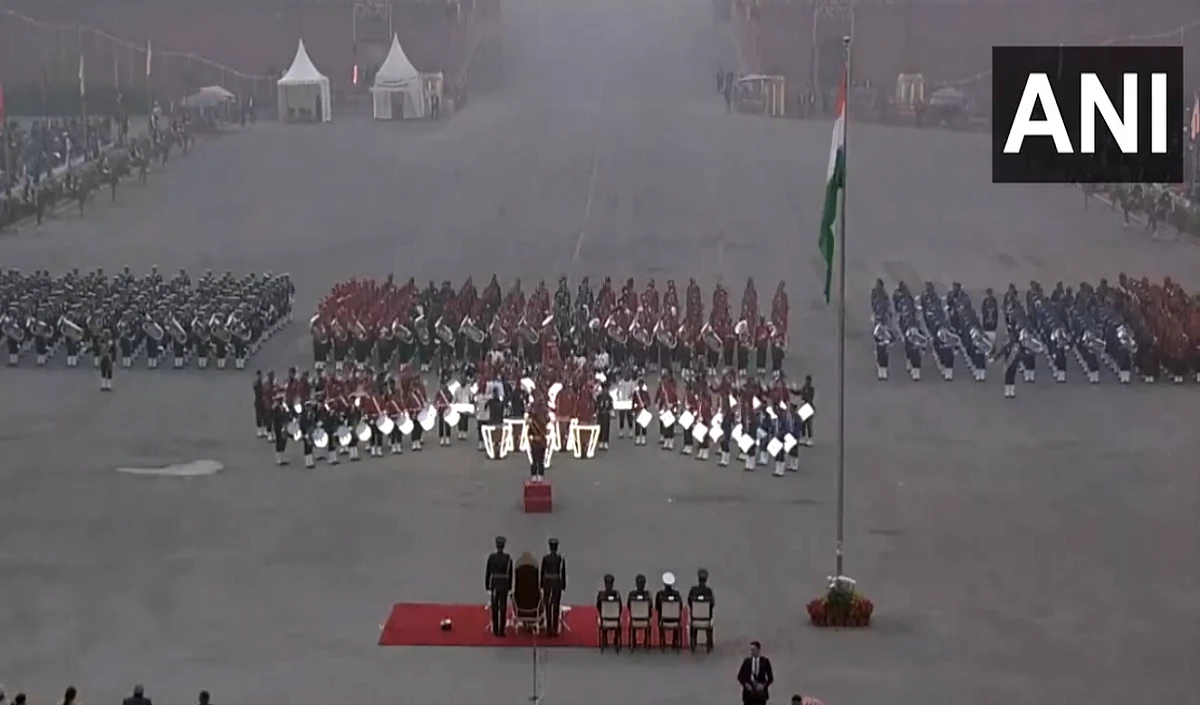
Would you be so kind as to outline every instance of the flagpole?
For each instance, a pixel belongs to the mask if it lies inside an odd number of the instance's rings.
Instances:
[[[90,155],[90,148],[86,94],[85,71],[84,55],[81,52],[80,58],[79,71],[80,92],[81,100],[81,110],[83,126],[83,154],[85,163]]]
[[[843,108],[842,159],[846,166],[842,173],[841,196],[837,244],[838,254],[838,427],[837,447],[836,577],[844,575],[845,473],[845,410],[846,396],[845,391],[846,369],[846,264],[847,260],[846,217],[848,158],[849,107],[851,91],[851,37],[847,36],[843,38],[845,52],[844,71],[846,86],[846,100]]]

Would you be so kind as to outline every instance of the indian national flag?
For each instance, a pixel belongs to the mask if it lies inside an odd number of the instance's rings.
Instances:
[[[844,197],[846,162],[845,164],[846,110],[846,81],[844,73],[839,85],[836,105],[836,112],[827,171],[827,179],[819,242],[820,250],[826,266],[824,293],[826,303],[830,302],[835,249],[841,245],[835,245],[835,226],[837,222],[839,207],[839,197]]]

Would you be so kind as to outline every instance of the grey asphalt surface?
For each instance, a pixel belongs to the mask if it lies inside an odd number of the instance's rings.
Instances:
[[[336,281],[353,276],[488,277],[628,276],[729,281],[736,301],[746,276],[755,275],[765,305],[778,278],[787,279],[793,303],[791,373],[816,375],[818,447],[804,453],[804,471],[781,480],[622,444],[592,465],[564,461],[552,471],[558,511],[529,517],[518,510],[522,463],[490,464],[464,447],[328,469],[275,468],[267,445],[252,439],[249,372],[118,372],[115,394],[101,396],[88,370],[0,370],[0,681],[46,702],[74,683],[87,703],[114,702],[138,681],[158,703],[182,702],[207,687],[219,702],[519,703],[533,691],[529,650],[379,649],[378,629],[394,601],[482,601],[481,563],[495,533],[507,534],[512,550],[540,550],[548,536],[559,536],[571,567],[570,602],[588,602],[606,571],[626,590],[636,572],[711,570],[718,595],[718,650],[713,656],[614,656],[567,649],[544,653],[538,688],[546,703],[736,702],[734,675],[746,641],[759,638],[776,664],[776,700],[800,690],[832,704],[1196,703],[1194,655],[1200,651],[1200,483],[1196,468],[1196,386],[1081,384],[1020,386],[1017,401],[1003,401],[996,378],[988,384],[873,380],[866,295],[876,276],[979,286],[1131,274],[1174,275],[1200,289],[1200,247],[1123,230],[1110,213],[1081,214],[1079,194],[1064,188],[990,186],[986,138],[863,126],[851,128],[849,246],[852,333],[847,386],[847,571],[878,605],[875,627],[840,634],[809,629],[803,607],[832,572],[835,507],[835,320],[821,301],[816,237],[830,125],[729,116],[715,93],[715,70],[731,62],[725,31],[711,27],[708,4],[509,0],[502,41],[487,45],[469,109],[443,124],[391,125],[350,117],[325,126],[265,126],[206,142],[145,185],[125,187],[116,206],[98,200],[82,220],[69,211],[34,232],[0,238],[2,266],[268,270],[292,273],[302,314]],[[189,480],[124,476],[114,468],[207,459],[227,465],[220,475]],[[250,365],[279,369],[306,361],[307,331],[297,322]]]

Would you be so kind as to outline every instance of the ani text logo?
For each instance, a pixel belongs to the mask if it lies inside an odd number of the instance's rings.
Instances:
[[[1184,174],[1183,113],[1183,53],[1181,47],[993,47],[993,181],[998,183],[1181,182]]]

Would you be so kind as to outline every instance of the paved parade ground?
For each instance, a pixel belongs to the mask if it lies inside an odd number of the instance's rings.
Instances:
[[[1083,384],[1019,386],[1016,401],[1003,401],[999,383],[953,382],[873,381],[867,295],[875,277],[994,287],[1132,275],[1171,275],[1200,290],[1200,246],[1121,229],[1119,216],[1082,210],[1079,194],[1062,187],[992,187],[985,137],[855,125],[849,136],[848,572],[876,604],[876,625],[863,632],[821,632],[807,626],[804,606],[834,569],[835,311],[822,305],[817,235],[830,125],[727,115],[715,88],[715,71],[732,65],[725,30],[711,26],[708,2],[508,0],[504,30],[484,47],[469,108],[444,123],[382,124],[347,115],[326,126],[259,126],[201,144],[144,185],[124,185],[114,206],[103,192],[82,219],[70,209],[33,232],[0,236],[0,267],[105,269],[289,272],[297,286],[298,318],[249,365],[279,371],[310,360],[305,319],[333,282],[355,276],[486,281],[491,274],[553,284],[560,275],[667,280],[697,276],[706,293],[723,277],[737,307],[746,275],[755,277],[763,306],[781,277],[792,296],[790,373],[815,375],[818,446],[802,454],[803,470],[782,480],[619,442],[601,461],[563,461],[550,470],[558,506],[549,517],[521,514],[522,462],[490,463],[464,446],[328,468],[274,467],[270,448],[252,434],[250,372],[117,370],[115,394],[101,396],[90,370],[0,369],[0,633],[0,681],[43,704],[74,683],[86,702],[113,702],[137,681],[158,701],[183,702],[205,687],[218,703],[520,703],[534,688],[528,650],[383,649],[374,644],[392,602],[483,602],[482,561],[498,533],[518,555],[557,535],[571,570],[566,602],[590,603],[606,571],[627,591],[635,574],[675,570],[684,588],[706,566],[717,594],[717,652],[708,656],[615,655],[567,649],[545,652],[537,688],[548,704],[737,702],[736,669],[748,640],[759,639],[776,666],[776,702],[799,690],[835,705],[1186,703],[1195,698],[1195,654],[1200,652],[1200,476],[1197,472],[1197,386]],[[118,475],[118,467],[152,467],[205,459],[225,464],[222,474],[188,479]]]

